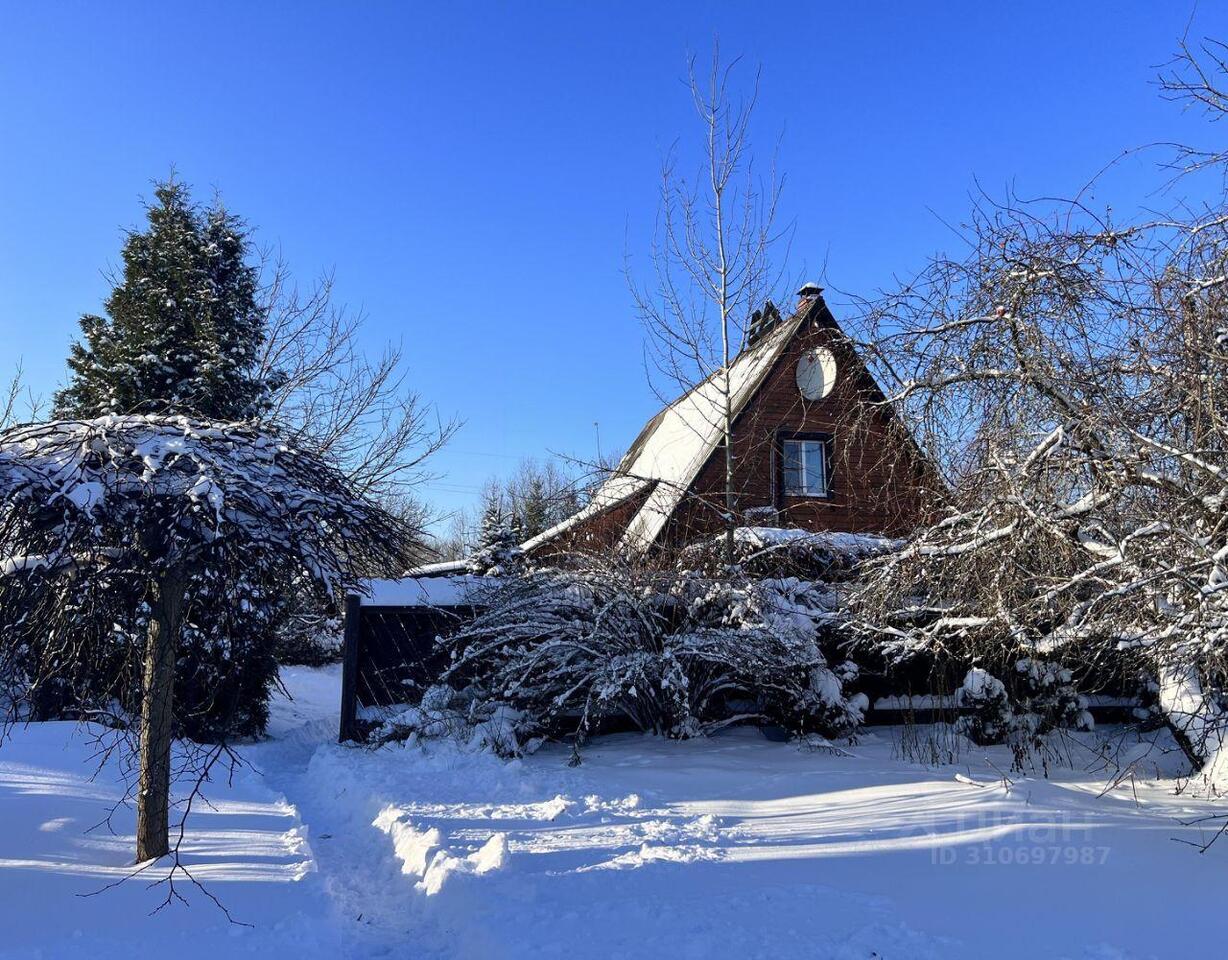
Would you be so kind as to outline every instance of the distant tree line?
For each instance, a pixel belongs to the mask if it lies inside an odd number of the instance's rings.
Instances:
[[[462,559],[477,551],[504,542],[518,545],[536,536],[575,514],[584,505],[600,472],[587,465],[556,458],[544,461],[526,459],[508,476],[491,478],[487,482],[476,507],[458,512],[452,519],[448,532],[439,542],[439,548],[445,559]]]

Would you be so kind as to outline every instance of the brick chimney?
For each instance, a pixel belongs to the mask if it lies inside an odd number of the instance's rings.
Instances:
[[[815,300],[821,300],[823,288],[812,282],[806,282],[797,293],[798,299],[797,308],[799,311],[808,307],[813,304]]]

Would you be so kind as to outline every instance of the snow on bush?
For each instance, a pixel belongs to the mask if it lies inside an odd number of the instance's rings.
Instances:
[[[862,561],[900,547],[902,542],[875,535],[761,526],[737,527],[734,532],[734,562],[751,576],[776,576],[790,574],[816,581],[837,582],[851,578]],[[723,562],[723,537],[707,542],[694,545],[684,550],[684,564],[695,568],[717,570]]]
[[[753,721],[778,723],[793,731],[843,735],[857,729],[867,705],[865,697],[849,696],[844,686],[857,676],[852,665],[830,666],[819,645],[836,618],[833,593],[826,586],[793,578],[714,578],[695,573],[652,570],[613,565],[570,570],[544,569],[500,579],[482,590],[480,614],[444,642],[452,658],[446,680],[466,691],[472,709],[500,712],[520,743],[530,736],[574,734],[580,741],[606,718],[621,718],[642,730],[672,737],[699,736],[731,723]]]
[[[292,665],[319,666],[340,661],[343,650],[343,620],[332,608],[331,615],[324,614],[310,602],[310,594],[302,595],[292,590],[289,601],[282,602],[288,608],[278,622],[274,649],[276,662],[281,666]]]
[[[1014,716],[1004,683],[982,669],[974,667],[968,671],[961,686],[956,692],[956,705],[967,712],[959,718],[956,725],[957,730],[979,745],[1002,744],[1011,730]]]
[[[957,731],[981,746],[1009,742],[1015,754],[1016,766],[1023,767],[1033,755],[1040,755],[1044,759],[1046,735],[1061,729],[1090,730],[1094,724],[1085,699],[1074,687],[1072,671],[1058,664],[1033,658],[1018,660],[1009,685],[978,666],[969,670],[955,696],[956,705],[965,713],[956,722]]]
[[[436,684],[426,689],[418,705],[401,705],[382,717],[367,739],[376,743],[446,740],[475,752],[488,751],[506,759],[534,753],[543,741],[534,732],[536,725],[522,712],[507,704],[475,697],[473,689],[458,691],[445,684]]]
[[[1072,670],[1059,664],[1034,658],[1023,658],[1016,663],[1019,712],[1025,719],[1030,733],[1035,736],[1042,736],[1056,729],[1092,730],[1094,722],[1088,708],[1088,701],[1074,686]]]

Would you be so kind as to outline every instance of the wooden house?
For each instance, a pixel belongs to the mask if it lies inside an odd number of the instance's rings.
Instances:
[[[524,549],[537,556],[614,549],[633,554],[675,549],[724,529],[726,513],[726,467],[723,412],[728,391],[733,418],[732,432],[734,515],[738,525],[795,527],[809,530],[900,535],[909,532],[923,516],[931,472],[910,433],[896,417],[850,339],[843,333],[815,284],[804,286],[794,313],[786,318],[769,306],[753,322],[744,348],[730,366],[726,392],[724,374],[719,371],[653,416],[584,510],[527,542]]]

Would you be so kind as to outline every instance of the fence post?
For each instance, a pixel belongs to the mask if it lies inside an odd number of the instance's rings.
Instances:
[[[357,706],[357,679],[359,660],[359,649],[361,638],[361,597],[352,594],[346,596],[344,616],[343,656],[339,738],[339,742],[354,740],[356,736]]]

